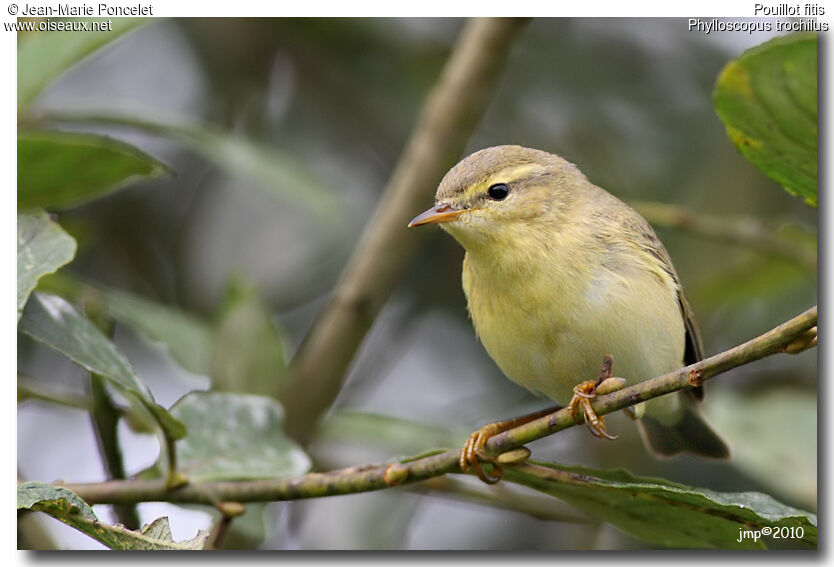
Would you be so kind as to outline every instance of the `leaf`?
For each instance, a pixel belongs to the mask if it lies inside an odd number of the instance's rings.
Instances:
[[[99,521],[92,508],[71,491],[66,488],[38,482],[26,482],[18,485],[18,510],[25,509],[43,512],[88,535],[111,549],[120,550],[193,550],[202,549],[208,537],[208,532],[200,531],[190,540],[174,543],[167,517],[160,518],[143,527],[140,531],[129,530],[119,525],[109,525]]]
[[[88,518],[96,518],[91,507],[73,492],[66,488],[34,481],[30,481],[18,484],[17,495],[17,509],[37,509],[54,516],[58,514],[82,516]]]
[[[329,442],[341,445],[352,442],[360,443],[364,446],[370,444],[387,447],[407,455],[423,450],[428,446],[435,447],[452,447],[459,443],[457,436],[447,428],[434,424],[428,424],[387,415],[342,408],[329,412],[325,419],[321,421],[316,430],[316,443]]]
[[[93,19],[75,20],[86,24],[87,30],[67,31],[68,32],[45,31],[25,34],[19,42],[17,53],[17,99],[19,111],[25,107],[31,100],[49,84],[69,68],[93,52],[135,28],[147,20],[140,18],[120,18],[109,19]],[[93,22],[107,23],[110,30],[92,31]]]
[[[59,273],[43,278],[37,287],[40,291],[62,296],[76,302],[93,301],[107,311],[108,315],[118,322],[131,328],[154,346],[163,348],[180,366],[195,374],[209,375],[211,342],[211,329],[207,323],[196,315],[173,306],[120,290],[90,283],[68,273]]]
[[[752,478],[766,486],[777,494],[813,507],[817,500],[817,397],[814,393],[793,388],[781,387],[739,394],[732,391],[723,391],[720,396],[714,396],[704,409],[711,422],[731,444],[733,456],[732,464]]]
[[[243,175],[258,181],[267,189],[283,197],[288,197],[323,216],[333,218],[336,211],[333,196],[310,172],[302,166],[298,157],[287,154],[275,148],[268,148],[243,138],[220,132],[206,126],[180,124],[176,125],[163,126],[170,136],[178,139],[210,162],[218,165],[231,172]]]
[[[128,362],[94,324],[79,314],[73,306],[58,296],[35,293],[27,304],[19,324],[20,330],[66,356],[85,369],[102,376],[126,395],[136,397],[151,413],[166,433],[166,437],[174,439],[182,438],[185,434],[185,426],[155,402],[151,393],[133,370]]]
[[[208,375],[211,346],[211,331],[206,323],[188,312],[122,291],[103,289],[100,291],[111,316],[119,322],[129,326],[152,341],[162,344],[173,358],[185,369],[196,374]]]
[[[77,248],[76,241],[69,235],[43,211],[35,211],[28,213],[17,213],[17,299],[18,321],[22,314],[23,308],[40,277],[53,272],[73,259]]]
[[[310,469],[311,461],[301,448],[283,432],[284,415],[282,406],[273,399],[260,396],[219,392],[191,392],[179,400],[171,409],[171,413],[188,427],[189,435],[176,444],[178,471],[185,474],[191,482],[286,478],[301,475]]]
[[[153,111],[142,111],[130,116],[117,114],[69,116],[65,114],[60,116],[59,120],[80,123],[89,123],[136,128],[148,133],[163,136],[177,141],[210,163],[232,174],[241,176],[252,180],[269,193],[302,205],[331,223],[338,222],[341,218],[334,192],[323,184],[311,170],[304,166],[304,161],[297,155],[223,131],[213,126],[177,117],[148,117]]]
[[[38,207],[53,209],[74,206],[110,193],[139,179],[158,177],[168,172],[168,168],[159,161],[133,147],[108,137],[90,134],[53,131],[31,131],[18,134],[18,208],[23,209]]]
[[[257,394],[278,398],[284,387],[287,367],[285,342],[281,333],[270,315],[268,308],[261,299],[254,287],[236,279],[228,287],[214,335],[211,352],[211,375],[214,388],[223,391]]]
[[[817,35],[813,33],[795,33],[772,40],[748,50],[725,66],[719,75],[713,96],[716,112],[726,127],[729,137],[747,159],[769,177],[781,185],[791,194],[802,197],[809,205],[816,206],[817,190]]]
[[[634,476],[622,469],[604,471],[542,463],[505,467],[504,478],[525,485],[563,500],[591,516],[610,523],[629,535],[660,546],[683,548],[764,549],[766,538],[755,540],[747,538],[738,541],[743,530],[787,528],[801,529],[801,540],[785,540],[790,543],[816,547],[816,515],[779,503],[766,494],[754,492],[723,493],[701,488],[688,487],[661,479]]]

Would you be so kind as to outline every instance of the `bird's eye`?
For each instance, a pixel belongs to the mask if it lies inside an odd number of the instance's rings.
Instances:
[[[497,201],[500,201],[504,199],[508,196],[510,189],[508,185],[503,183],[497,183],[499,184],[494,184],[489,187],[487,193],[490,199]]]

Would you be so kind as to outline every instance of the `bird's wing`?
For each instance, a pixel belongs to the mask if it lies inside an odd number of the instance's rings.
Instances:
[[[702,360],[704,356],[704,349],[700,334],[691,308],[683,292],[680,280],[673,266],[667,251],[650,226],[646,224],[645,229],[639,232],[644,240],[644,251],[655,257],[659,261],[660,265],[672,278],[676,285],[679,303],[685,326],[686,333],[684,359],[684,364],[689,365]],[[690,390],[695,399],[700,400],[704,398],[703,385]]]

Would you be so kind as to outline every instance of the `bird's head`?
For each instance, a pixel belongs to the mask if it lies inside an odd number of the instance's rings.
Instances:
[[[538,150],[509,145],[486,148],[463,159],[444,176],[436,192],[435,206],[418,215],[409,223],[409,227],[438,223],[469,250],[481,245],[517,241],[539,230],[542,223],[557,231],[560,218],[566,213],[575,198],[576,188],[588,183],[581,172],[574,166],[559,156]]]

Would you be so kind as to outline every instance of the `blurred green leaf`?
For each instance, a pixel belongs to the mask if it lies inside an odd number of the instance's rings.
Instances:
[[[18,503],[18,510],[25,509],[43,512],[80,531],[95,539],[111,549],[120,550],[191,550],[202,549],[209,534],[200,530],[193,539],[174,543],[167,517],[158,518],[138,531],[129,530],[120,525],[109,525],[100,521],[91,507],[71,491],[65,488],[39,482],[26,482],[18,485],[17,495]]]
[[[623,469],[603,470],[538,463],[505,468],[504,476],[507,480],[525,485],[563,500],[591,516],[610,523],[628,534],[656,545],[680,548],[766,549],[773,539],[739,539],[742,530],[789,528],[802,528],[802,539],[778,540],[791,545],[817,546],[816,515],[779,503],[766,494],[754,492],[723,493],[701,488],[688,487],[661,479],[635,476]]]
[[[19,324],[20,330],[40,342],[63,354],[88,371],[101,375],[126,395],[136,397],[151,413],[166,433],[167,437],[175,439],[182,438],[186,432],[183,424],[155,402],[151,393],[133,370],[128,362],[118,351],[110,340],[91,322],[77,312],[73,306],[60,297],[36,292],[27,304]]]
[[[181,366],[190,372],[208,376],[210,367],[211,331],[210,325],[194,314],[170,305],[120,290],[90,283],[73,275],[62,272],[45,277],[38,283],[38,290],[64,297],[76,302],[93,300],[107,309],[109,316],[118,322],[129,327],[154,346],[162,348]]]
[[[269,193],[299,204],[329,221],[334,222],[339,220],[336,196],[330,188],[321,183],[300,157],[273,147],[267,146],[209,125],[175,117],[154,117],[152,110],[129,116],[114,114],[91,115],[51,114],[44,118],[55,121],[126,126],[176,140],[208,162],[232,174],[240,175],[252,180]]]
[[[38,207],[53,209],[70,207],[104,195],[144,177],[157,177],[168,172],[168,167],[157,160],[133,147],[108,137],[90,134],[53,131],[31,131],[20,133],[18,137],[18,208],[23,209]]]
[[[714,396],[704,408],[709,420],[729,442],[733,457],[732,464],[779,496],[800,502],[807,506],[815,506],[817,499],[817,396],[812,392],[783,387],[737,394],[731,391],[722,392],[720,396]]]
[[[20,40],[17,51],[17,88],[18,112],[22,109],[41,91],[50,83],[68,69],[90,54],[146,21],[142,18],[120,18],[107,19],[85,19],[76,21],[85,23],[88,29],[68,32],[38,32],[26,33]],[[94,22],[105,23],[109,22],[109,31],[94,31],[90,29]]]
[[[53,222],[43,210],[17,214],[17,307],[19,320],[30,294],[37,284],[39,279],[46,274],[52,273],[69,262],[74,258],[77,246],[75,240],[65,232],[57,223]]]
[[[111,316],[119,322],[129,326],[152,341],[163,345],[175,361],[188,371],[203,375],[209,375],[209,363],[211,348],[211,336],[209,327],[204,321],[185,311],[125,292],[111,289],[102,289],[101,293]]]
[[[181,141],[208,161],[234,173],[246,176],[260,182],[267,190],[285,198],[289,198],[324,216],[333,217],[336,211],[335,203],[332,193],[317,180],[298,157],[283,152],[275,148],[270,148],[240,137],[217,131],[207,126],[187,125],[173,126],[166,127],[168,135]]]
[[[238,280],[233,280],[228,286],[214,334],[211,351],[211,375],[214,389],[232,392],[256,394],[278,398],[284,388],[287,368],[285,343],[282,334],[270,314],[267,306],[261,299],[255,287]]]
[[[364,445],[372,444],[392,449],[405,454],[412,454],[430,447],[451,447],[461,443],[459,437],[447,428],[436,425],[417,422],[393,416],[346,409],[337,409],[328,415],[319,425],[316,431],[316,442],[330,442],[342,444],[352,442],[358,442]]]
[[[194,482],[230,480],[285,478],[301,475],[310,469],[311,463],[305,452],[284,433],[284,414],[282,406],[275,400],[261,396],[215,392],[191,392],[179,400],[171,409],[171,413],[185,424],[189,432],[188,436],[176,444],[178,470]],[[157,463],[156,471],[161,470],[162,463]]]
[[[796,33],[779,37],[748,50],[736,59],[729,62],[720,73],[713,95],[716,112],[724,123],[730,138],[746,158],[769,177],[781,185],[791,194],[802,197],[809,205],[816,206],[817,198],[817,35],[813,33]]]

